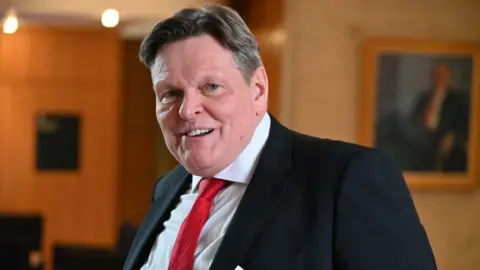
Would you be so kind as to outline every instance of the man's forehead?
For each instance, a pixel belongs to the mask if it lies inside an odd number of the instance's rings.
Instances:
[[[224,58],[220,55],[213,52],[208,52],[204,54],[189,58],[187,62],[180,60],[181,56],[176,58],[175,63],[169,63],[165,57],[159,52],[156,57],[154,63],[150,69],[152,80],[154,86],[160,82],[167,80],[169,75],[173,75],[176,70],[184,75],[197,76],[205,76],[206,74],[217,75],[224,72],[229,69],[225,65],[231,65],[231,67],[236,69],[235,63],[232,57]]]
[[[168,74],[168,70],[167,69],[166,64],[163,58],[160,54],[157,54],[157,55],[152,66],[150,70],[151,74],[152,80],[153,85],[155,85],[159,82],[165,80]]]

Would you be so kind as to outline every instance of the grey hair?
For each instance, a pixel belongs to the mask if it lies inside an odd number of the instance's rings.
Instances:
[[[172,16],[158,23],[145,38],[140,47],[139,57],[141,62],[149,68],[153,66],[158,51],[162,49],[165,45],[192,37],[203,35],[210,35],[222,46],[232,52],[235,63],[245,79],[249,82],[252,75],[258,67],[262,65],[258,43],[254,36],[244,21],[237,12],[228,7],[220,5],[211,4],[205,5],[201,8],[185,8],[177,12]]]

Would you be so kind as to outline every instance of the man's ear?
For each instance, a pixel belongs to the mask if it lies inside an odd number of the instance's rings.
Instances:
[[[253,97],[255,102],[260,102],[265,101],[265,103],[268,99],[268,89],[269,91],[268,77],[265,70],[265,69],[263,65],[258,67],[252,75],[251,77],[250,84],[252,91],[252,95]]]

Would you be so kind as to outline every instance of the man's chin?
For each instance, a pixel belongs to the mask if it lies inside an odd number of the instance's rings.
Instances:
[[[202,154],[202,155],[193,156],[191,152],[185,156],[183,164],[186,170],[192,174],[204,177],[210,177],[216,174],[217,173],[215,168],[216,163],[209,157]]]
[[[208,167],[190,166],[185,166],[185,169],[190,173],[194,175],[195,175],[206,178],[210,178],[216,175],[219,171],[213,167]]]

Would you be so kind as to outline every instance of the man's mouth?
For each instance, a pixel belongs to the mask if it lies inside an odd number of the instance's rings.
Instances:
[[[193,137],[198,137],[207,135],[211,133],[214,129],[195,129],[193,130],[192,130],[183,134],[184,136]]]

